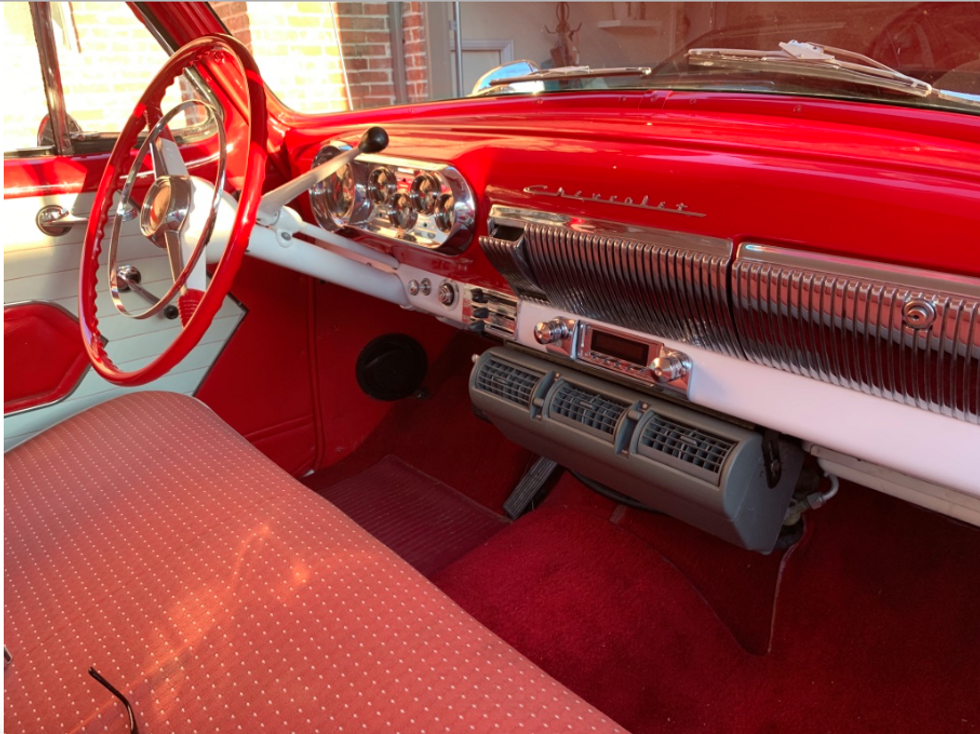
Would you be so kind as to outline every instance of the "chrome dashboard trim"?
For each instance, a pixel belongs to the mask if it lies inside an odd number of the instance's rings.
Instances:
[[[728,270],[733,248],[730,240],[496,205],[490,210],[490,237],[480,238],[482,248],[519,295],[540,300],[542,296],[558,309],[619,326],[741,357],[728,304]],[[502,227],[521,231],[521,238],[508,242],[492,235]]]
[[[363,154],[350,164],[354,179],[354,199],[348,211],[342,216],[330,211],[326,199],[333,177],[312,188],[310,192],[311,206],[318,223],[332,232],[347,228],[448,255],[462,253],[472,242],[476,219],[476,198],[469,184],[460,172],[450,164],[402,158],[383,154]],[[437,203],[443,199],[451,204],[452,221],[447,231],[442,225],[445,215],[438,206],[431,212],[420,211],[413,195],[413,183],[419,176],[429,176],[441,186],[435,197]],[[373,202],[371,180],[372,173],[381,168],[391,171],[397,179],[394,189],[383,202]],[[313,168],[338,153],[351,148],[341,141],[330,141],[322,146],[313,160]],[[411,204],[412,214],[402,228],[396,225],[390,204],[400,197]]]
[[[734,318],[748,360],[817,379],[972,423],[980,423],[980,280],[751,243],[740,245],[732,270]]]

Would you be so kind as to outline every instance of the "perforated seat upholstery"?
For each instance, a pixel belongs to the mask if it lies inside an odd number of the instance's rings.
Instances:
[[[5,641],[14,658],[4,677],[6,732],[127,732],[124,706],[86,674],[91,665],[131,699],[142,732],[379,732],[620,731],[617,727],[457,607],[450,599],[331,505],[279,470],[198,401],[174,394],[142,392],[115,399],[61,424],[5,455]]]

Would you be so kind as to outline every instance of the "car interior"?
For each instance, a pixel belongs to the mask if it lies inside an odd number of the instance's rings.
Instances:
[[[23,3],[4,12],[10,49],[21,27],[46,95],[37,140],[4,156],[4,732],[813,732],[971,732],[980,729],[980,46],[980,3],[853,3],[851,22],[831,3],[809,3],[791,21],[773,21],[790,3],[530,3],[283,3],[112,3],[105,39],[136,33],[165,52],[149,83],[128,81],[124,64],[99,70],[127,81],[115,130],[92,132],[72,112],[66,48],[93,49],[94,40],[66,31],[100,3]],[[413,84],[413,43],[444,44],[462,95],[427,99],[356,105],[376,85],[370,35],[383,25],[391,43],[377,57],[407,59],[384,73]],[[342,109],[317,114],[288,106],[272,84],[305,64],[301,33],[329,24],[348,93]],[[512,25],[540,10],[549,58],[463,70],[463,54],[499,53],[465,18]],[[589,35],[639,45],[642,33],[673,37],[654,64],[589,54]],[[292,34],[286,70],[264,61],[279,26]],[[438,12],[456,23],[437,39]]]

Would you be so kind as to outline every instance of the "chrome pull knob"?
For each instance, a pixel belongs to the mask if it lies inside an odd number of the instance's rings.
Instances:
[[[451,307],[456,303],[457,297],[457,290],[455,285],[449,281],[443,281],[439,287],[437,296],[440,303],[445,306]]]
[[[544,345],[557,343],[569,337],[570,331],[567,321],[560,318],[555,318],[546,322],[539,322],[534,329],[534,336],[536,341],[540,344]]]
[[[686,356],[675,352],[664,352],[652,361],[650,368],[652,374],[655,380],[659,383],[667,383],[675,381],[687,376],[691,368],[691,362]]]

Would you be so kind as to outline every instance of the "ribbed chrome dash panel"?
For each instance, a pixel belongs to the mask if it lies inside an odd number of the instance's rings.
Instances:
[[[744,350],[750,360],[854,389],[974,423],[980,423],[980,282],[975,280],[764,246],[746,243],[740,247],[733,270],[734,314]]]
[[[510,266],[509,282],[526,292],[530,287],[514,276],[514,269],[531,281],[530,286],[557,308],[585,317],[741,357],[728,304],[728,269],[733,251],[730,241],[682,233],[495,206],[490,216],[494,226],[506,229],[521,226],[520,247],[511,246],[510,256],[520,267]],[[482,243],[490,258],[499,260],[498,243],[490,241]]]

